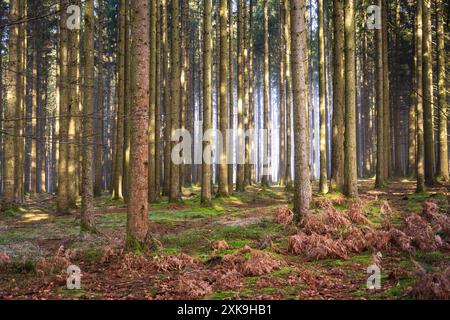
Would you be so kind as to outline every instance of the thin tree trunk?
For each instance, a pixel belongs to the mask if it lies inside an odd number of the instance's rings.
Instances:
[[[345,163],[344,167],[345,177],[345,192],[348,197],[358,197],[358,191],[357,181],[356,134],[356,79],[355,56],[355,19],[354,0],[345,0],[345,86],[345,111],[346,115],[345,120]]]
[[[157,100],[156,92],[156,88],[159,83],[156,77],[156,69],[157,65],[156,62],[157,56],[156,56],[157,26],[156,15],[157,5],[157,1],[151,1],[150,4],[150,70],[149,75],[150,83],[149,106],[149,137],[148,174],[148,199],[151,204],[157,201],[156,186],[156,144],[155,146],[156,138],[155,134],[156,132],[156,98]]]
[[[244,23],[243,0],[238,0],[238,38],[237,61],[237,70],[238,86],[237,90],[238,100],[237,110],[238,114],[238,128],[237,159],[237,167],[236,190],[240,192],[244,192],[244,159],[245,155],[244,126],[244,78]]]
[[[212,129],[212,51],[212,0],[204,0],[204,9],[203,26],[204,30],[203,37],[203,111],[203,134],[207,133],[208,130]],[[204,160],[205,155],[208,158],[212,157],[211,153],[212,143],[212,137],[204,137],[203,140],[202,174],[202,181],[201,202],[208,205],[211,200],[211,164]]]
[[[280,111],[280,134],[279,159],[280,185],[285,187],[286,183],[286,132],[285,128],[286,118],[285,84],[285,39],[284,30],[285,24],[284,1],[288,0],[279,0],[280,22],[280,27],[279,31],[280,39],[279,53],[280,59],[280,77],[279,81]]]
[[[84,57],[84,70],[83,74],[84,78],[83,89],[84,87],[83,100],[83,113],[82,134],[83,140],[82,157],[83,161],[82,172],[82,194],[81,217],[81,233],[94,231],[94,205],[93,182],[93,145],[94,141],[93,136],[94,118],[93,120],[94,108],[94,19],[94,0],[88,0],[85,2],[84,23],[84,37],[83,41]]]
[[[285,11],[284,9],[285,19],[284,29],[286,48],[285,54],[286,60],[286,189],[289,190],[292,188],[292,146],[291,132],[292,124],[291,111],[292,107],[291,72],[291,31],[290,8],[290,0],[284,0]]]
[[[116,131],[114,163],[113,198],[116,199],[123,199],[123,193],[122,187],[123,177],[123,158],[124,136],[124,128],[123,123],[125,103],[125,65],[126,19],[126,0],[120,0],[119,5],[119,14],[118,18],[119,22],[118,34],[119,32],[118,47],[117,85],[116,89],[117,93],[116,127]]]
[[[447,102],[447,97],[446,90],[447,92],[446,79],[446,53],[445,44],[444,21],[444,6],[442,0],[436,0],[437,12],[437,33],[438,55],[438,96],[439,128],[439,168],[438,175],[440,180],[445,181],[449,181],[448,137],[447,132],[448,121]]]
[[[169,51],[168,42],[167,19],[167,0],[162,0],[161,7],[162,5],[162,32],[163,76],[164,102],[164,181],[163,194],[169,197],[170,191],[170,175],[171,163],[170,159],[171,149],[171,112],[170,105],[171,93],[169,69]]]
[[[18,45],[19,25],[15,23],[19,18],[19,0],[11,0],[10,5],[8,22],[10,24],[8,40],[8,53],[9,57],[8,62],[8,67],[6,71],[6,104],[4,118],[4,151],[3,174],[3,186],[2,211],[6,211],[14,208],[14,164],[16,160],[14,150],[14,121],[16,110],[18,107],[18,101],[17,97],[18,87],[17,75],[18,67]]]
[[[229,127],[230,129],[234,128],[234,21],[233,2],[232,0],[228,0],[229,18],[229,53],[228,57],[229,69],[228,71],[229,75],[229,84],[228,88],[229,92]],[[230,138],[229,144],[229,148],[228,153],[230,156],[228,168],[228,187],[229,191],[233,191],[234,179],[234,133]]]
[[[344,150],[344,138],[345,126],[344,122],[345,106],[345,92],[344,59],[344,3],[340,0],[334,0],[333,23],[334,21],[334,53],[333,62],[334,66],[333,79],[333,103],[334,107],[333,111],[332,128],[332,165],[331,188],[335,191],[344,191],[344,161],[345,157]]]
[[[264,104],[263,108],[264,120],[264,128],[267,132],[268,136],[270,136],[269,129],[269,119],[270,87],[270,80],[269,49],[269,44],[268,9],[268,0],[264,0],[264,51]],[[269,186],[270,176],[269,172],[270,170],[270,163],[268,163],[270,160],[270,141],[268,141],[267,145],[264,146],[267,157],[263,168],[263,172],[261,184],[265,187]]]
[[[325,52],[324,15],[324,0],[319,0],[318,12],[319,20],[319,102],[320,124],[320,192],[324,194],[328,193],[327,160],[327,145],[326,122],[327,122],[326,115],[326,97]]]
[[[424,122],[423,97],[423,20],[423,0],[417,0],[417,27],[415,39],[417,48],[416,55],[416,73],[417,95],[417,145],[417,162],[416,160],[417,168],[417,192],[425,192],[425,153]]]
[[[176,132],[180,127],[180,53],[179,10],[179,5],[178,1],[172,1],[171,6],[171,31],[172,35],[171,44],[171,101],[171,138],[173,138]],[[172,161],[171,160],[170,181],[170,193],[169,198],[170,202],[177,202],[181,200],[180,187],[180,165]],[[171,141],[172,150],[179,141]]]
[[[222,133],[223,139],[222,146],[222,150],[219,150],[220,157],[219,178],[219,187],[218,194],[222,197],[227,197],[229,192],[228,189],[228,174],[227,155],[224,146],[226,146],[227,140],[226,132],[228,128],[228,88],[227,84],[228,80],[228,57],[227,20],[228,16],[227,5],[227,0],[220,0],[219,16],[220,22],[220,122],[220,130]]]
[[[103,116],[104,108],[104,60],[103,62],[104,48],[103,33],[104,15],[103,0],[99,0],[98,5],[98,21],[97,25],[98,37],[98,76],[97,113],[97,127],[96,144],[95,167],[95,174],[94,195],[99,196],[102,191],[103,166],[104,162],[103,145],[103,122],[104,114]]]

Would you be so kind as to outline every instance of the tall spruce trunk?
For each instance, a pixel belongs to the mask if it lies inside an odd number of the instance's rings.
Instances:
[[[212,0],[204,0],[203,33],[203,131],[204,135],[208,130],[212,129]],[[202,179],[201,202],[207,205],[211,202],[211,180],[212,168],[211,163],[205,161],[204,157],[212,158],[212,154],[211,150],[212,146],[212,137],[209,136],[203,136],[203,145],[202,152],[203,150],[202,165]]]
[[[82,137],[82,194],[81,217],[81,232],[90,232],[94,231],[94,204],[93,181],[93,155],[94,137],[93,133],[94,125],[94,36],[94,0],[87,0],[85,3],[83,44],[84,54],[84,70],[83,74],[84,78],[83,89],[84,90],[82,108],[83,106]]]
[[[134,60],[132,72],[135,74],[135,80],[133,94],[133,103],[131,106],[130,131],[131,137],[130,179],[129,188],[127,219],[127,232],[126,245],[129,250],[138,251],[145,247],[148,239],[148,154],[149,148],[148,144],[149,140],[148,134],[149,124],[149,101],[148,97],[149,87],[149,58],[150,54],[149,49],[149,31],[150,27],[148,11],[149,7],[147,0],[132,0],[131,5],[133,20],[131,26],[131,31],[133,39],[131,53]]]
[[[342,0],[334,0],[333,22],[334,26],[334,51],[333,62],[334,66],[333,71],[333,106],[334,104],[332,123],[332,157],[331,161],[332,165],[331,184],[331,188],[335,191],[344,192],[344,162],[345,158],[344,151],[344,138],[345,126],[344,122],[345,106],[344,56],[344,4]]]
[[[294,209],[297,221],[299,221],[302,215],[306,214],[309,209],[312,196],[311,192],[308,143],[308,112],[307,93],[308,87],[306,79],[307,70],[304,61],[307,60],[308,53],[306,33],[307,33],[306,18],[306,0],[291,0],[291,33],[292,45],[291,49],[292,65],[293,95],[294,138],[295,148],[294,160],[295,168]]]
[[[357,172],[357,166],[356,147],[357,143],[356,132],[356,77],[355,54],[355,15],[354,0],[345,0],[345,29],[344,27],[345,33],[345,142],[344,146],[345,152],[345,163],[344,167],[345,177],[345,192],[348,197],[358,197]]]

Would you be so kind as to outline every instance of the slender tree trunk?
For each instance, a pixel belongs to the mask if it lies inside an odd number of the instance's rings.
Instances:
[[[6,211],[14,208],[14,164],[16,160],[14,150],[14,121],[16,110],[18,107],[18,98],[17,100],[18,88],[17,74],[18,68],[18,45],[19,25],[15,23],[20,18],[19,13],[19,0],[11,0],[10,4],[8,21],[10,25],[9,29],[8,44],[9,51],[8,52],[9,58],[8,63],[8,67],[6,71],[6,104],[4,118],[4,151],[3,174],[3,186],[2,211]]]
[[[294,209],[297,220],[309,210],[310,203],[312,196],[311,192],[310,179],[309,157],[307,143],[308,145],[308,126],[307,122],[308,104],[306,99],[308,87],[306,80],[306,64],[303,62],[307,59],[308,53],[306,35],[307,31],[306,20],[306,0],[291,0],[291,21],[292,57],[293,103],[295,158],[295,179],[294,202]]]
[[[162,0],[161,7],[162,5],[162,42],[163,64],[163,78],[164,100],[164,181],[163,194],[169,197],[170,191],[170,176],[171,162],[170,158],[171,154],[171,108],[170,110],[171,102],[171,93],[169,69],[169,55],[167,23],[167,0]]]
[[[30,194],[32,197],[36,195],[37,189],[37,145],[38,141],[37,134],[37,122],[38,100],[39,99],[38,94],[38,54],[39,56],[38,43],[40,34],[37,28],[33,33],[33,47],[32,60],[33,58],[32,67],[32,78],[31,107],[31,129],[30,136],[31,140],[30,161],[31,166],[30,173]]]
[[[212,50],[212,0],[204,0],[204,9],[203,26],[204,30],[203,37],[203,112],[203,134],[207,133],[208,130],[212,129]],[[208,205],[211,200],[211,163],[205,161],[204,156],[208,158],[212,157],[211,153],[212,143],[212,137],[208,136],[204,136],[203,143],[202,180],[201,202]]]
[[[57,201],[57,211],[61,214],[65,214],[69,212],[69,199],[67,179],[68,179],[67,175],[68,171],[67,166],[68,144],[68,107],[69,103],[68,98],[68,34],[66,22],[67,20],[67,15],[66,10],[62,9],[60,16],[60,36],[59,69],[59,135],[58,172]],[[67,8],[67,0],[60,0],[60,8]]]
[[[68,68],[68,86],[69,103],[67,112],[68,126],[67,157],[67,178],[66,182],[68,191],[69,203],[69,208],[76,208],[80,189],[79,172],[79,168],[80,150],[79,146],[80,128],[80,88],[79,84],[80,74],[79,70],[80,64],[80,57],[79,53],[80,41],[80,34],[78,29],[68,30],[68,39],[69,43],[68,54],[69,63]],[[93,112],[88,116],[93,117]],[[79,5],[79,1],[74,3]]]
[[[93,145],[94,141],[93,136],[94,118],[93,120],[94,108],[94,0],[88,0],[85,2],[83,47],[84,51],[84,70],[83,74],[84,78],[83,89],[84,87],[83,102],[83,113],[82,134],[83,140],[82,157],[83,161],[82,174],[82,195],[81,218],[81,232],[92,232],[94,229],[94,205],[93,182]]]
[[[249,94],[249,107],[248,111],[249,113],[248,117],[249,121],[248,129],[253,133],[255,126],[255,120],[254,85],[254,66],[253,37],[254,30],[253,25],[253,21],[254,1],[250,0],[249,13],[249,28],[248,43],[249,41],[248,50],[249,50],[248,59],[249,86],[248,90]],[[255,138],[254,132],[253,135],[249,142],[249,154],[250,158],[249,171],[249,184],[252,185],[254,181],[255,173],[254,174],[255,168],[254,164],[255,156]]]
[[[171,6],[171,31],[172,35],[171,44],[171,61],[172,65],[171,72],[171,138],[173,138],[176,132],[180,127],[180,54],[179,19],[179,5],[178,1],[172,1]],[[180,187],[180,165],[171,161],[170,182],[170,194],[169,198],[171,202],[177,202],[181,200]],[[180,142],[178,141],[171,141],[172,151],[174,146]]]
[[[446,68],[446,54],[445,43],[444,20],[444,5],[442,0],[436,0],[437,12],[437,34],[438,56],[438,96],[439,128],[439,168],[438,175],[441,180],[445,181],[449,181],[449,169],[448,146],[448,137],[447,133],[448,119],[447,103]]]
[[[269,49],[269,43],[268,10],[268,0],[264,0],[264,51],[264,112],[263,110],[264,118],[264,129],[267,130],[267,133],[270,137],[269,128],[269,112],[270,94],[270,80]],[[266,187],[269,186],[270,176],[270,163],[268,163],[270,158],[270,141],[268,141],[267,145],[264,146],[266,154],[268,158],[263,168],[263,174],[261,184]]]
[[[117,91],[116,130],[114,165],[114,169],[113,196],[114,199],[123,199],[123,193],[122,187],[123,177],[123,158],[124,136],[124,128],[123,123],[125,103],[125,65],[126,19],[126,0],[120,0],[119,5],[119,14],[118,18],[119,22],[118,33],[119,33],[118,40],[118,65],[117,85],[116,89]]]
[[[127,221],[127,234],[126,245],[129,250],[139,251],[146,246],[148,231],[148,158],[149,140],[148,136],[149,122],[148,105],[149,101],[148,97],[149,87],[149,58],[150,54],[149,49],[149,31],[150,27],[148,11],[149,7],[147,0],[132,0],[131,7],[133,16],[132,29],[131,29],[133,40],[131,53],[134,59],[133,67],[132,71],[135,75],[135,81],[133,95],[133,103],[131,106],[131,140],[130,176]]]
[[[156,0],[156,74],[155,72],[156,80],[156,90],[155,97],[156,95],[155,108],[155,158],[155,177],[156,197],[159,197],[161,193],[162,162],[162,152],[163,148],[162,131],[162,113],[161,90],[161,32],[160,2]]]
[[[424,117],[424,131],[425,153],[425,182],[428,186],[432,186],[435,182],[435,157],[434,134],[434,123],[433,100],[433,79],[432,56],[431,11],[431,0],[423,0],[423,6],[422,10],[423,20],[423,95]]]
[[[156,51],[156,37],[157,23],[156,19],[157,1],[150,1],[150,71],[149,75],[150,83],[149,108],[149,151],[148,170],[149,168],[148,177],[148,194],[149,202],[152,203],[156,202],[157,198],[156,189],[156,145],[155,146],[156,138],[155,134],[156,132],[156,122],[155,124],[156,116],[156,86],[159,85],[156,76],[156,58],[157,60]]]
[[[228,80],[228,60],[227,53],[228,55],[227,22],[228,18],[227,5],[227,0],[220,0],[219,16],[220,24],[220,122],[220,130],[222,133],[223,138],[222,147],[219,151],[220,156],[219,179],[219,188],[218,193],[220,197],[228,197],[228,174],[227,155],[225,151],[225,147],[227,142],[227,137],[226,132],[228,128],[228,88],[227,84]]]
[[[417,117],[416,113],[417,97],[417,41],[417,25],[418,21],[417,12],[414,13],[413,48],[413,57],[410,69],[410,73],[412,76],[412,88],[410,96],[409,114],[408,135],[408,176],[413,178],[416,174],[417,140]]]
[[[104,15],[103,0],[99,0],[98,5],[98,21],[97,25],[98,35],[98,76],[97,113],[97,127],[96,144],[95,167],[95,174],[94,195],[98,196],[102,193],[103,162],[104,164],[103,145],[103,122],[104,114],[103,116],[104,108],[104,60],[103,62],[104,48],[103,33]]]
[[[228,0],[229,18],[229,56],[228,54],[229,71],[229,128],[232,129],[234,128],[234,21],[233,2],[232,0]],[[229,159],[228,172],[228,187],[229,191],[233,191],[234,179],[234,134],[230,137],[228,154],[230,155],[231,159]]]
[[[344,138],[345,126],[344,122],[345,106],[345,91],[344,58],[344,3],[340,0],[334,0],[333,22],[334,24],[334,53],[333,62],[334,66],[333,79],[333,103],[334,107],[333,111],[332,128],[332,165],[331,188],[335,191],[344,191],[344,164],[345,160],[344,147]]]
[[[292,107],[291,74],[291,32],[290,9],[290,0],[284,0],[285,11],[284,9],[285,19],[284,29],[286,48],[285,54],[286,60],[286,117],[286,189],[289,190],[292,188],[292,145],[291,132],[292,124],[291,111]]]
[[[388,28],[387,11],[388,9],[387,0],[382,0],[381,4],[382,14],[382,47],[383,53],[382,57],[383,61],[383,109],[384,107],[383,116],[383,127],[384,143],[383,145],[384,149],[383,151],[385,167],[385,175],[384,179],[387,180],[391,177],[392,171],[392,161],[391,157],[392,153],[391,129],[390,128],[391,124],[390,107],[390,91],[389,78],[388,45]]]
[[[375,50],[376,52],[376,92],[377,114],[377,161],[376,188],[383,188],[387,176],[386,171],[387,165],[384,153],[385,149],[384,145],[386,144],[384,132],[385,128],[384,123],[385,122],[384,115],[384,101],[383,97],[384,88],[383,81],[384,83],[383,68],[384,68],[383,61],[383,41],[382,30],[376,30]],[[383,0],[379,0],[379,5],[381,6]]]
[[[245,155],[244,126],[244,78],[244,23],[243,0],[238,0],[238,34],[237,69],[238,86],[237,90],[238,100],[237,110],[238,114],[238,124],[237,163],[237,167],[236,190],[240,192],[244,192],[244,159]]]
[[[417,20],[416,41],[417,49],[416,53],[417,61],[416,69],[417,99],[417,163],[417,192],[425,192],[425,152],[424,121],[423,98],[423,22],[423,0],[417,0]]]
[[[320,123],[320,192],[324,194],[328,193],[327,160],[327,143],[326,124],[327,120],[326,113],[326,89],[325,48],[324,19],[324,0],[319,0],[318,12],[319,20],[319,101]]]
[[[280,111],[280,134],[279,159],[280,185],[285,187],[286,183],[286,136],[285,125],[286,121],[285,116],[286,112],[285,89],[285,41],[284,28],[285,24],[284,1],[286,0],[279,0],[280,22],[280,27],[279,31],[280,39],[280,49],[279,53],[280,59],[280,70],[279,89]]]
[[[345,58],[345,110],[346,114],[345,121],[345,163],[344,167],[345,177],[345,192],[348,197],[358,197],[358,191],[357,181],[356,134],[356,79],[355,56],[355,19],[354,0],[345,0]]]

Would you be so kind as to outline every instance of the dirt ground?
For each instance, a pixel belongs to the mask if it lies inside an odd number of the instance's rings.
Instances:
[[[280,208],[291,208],[292,194],[279,187],[264,189],[254,186],[245,193],[236,193],[228,199],[214,199],[210,208],[199,206],[199,187],[184,190],[184,203],[177,205],[168,204],[166,199],[150,206],[149,219],[154,241],[153,248],[147,252],[129,253],[123,251],[126,222],[126,208],[124,204],[105,195],[97,200],[96,222],[100,233],[80,239],[77,212],[69,216],[55,215],[54,200],[50,195],[31,200],[20,210],[0,214],[0,299],[386,299],[449,298],[448,268],[450,264],[449,236],[446,229],[429,229],[433,237],[428,247],[414,242],[414,235],[407,234],[404,223],[412,215],[423,215],[425,203],[437,203],[440,218],[449,220],[449,186],[440,186],[421,194],[416,194],[413,180],[392,181],[385,189],[373,190],[374,180],[361,180],[359,210],[363,222],[351,226],[369,235],[371,229],[382,232],[388,223],[390,229],[405,231],[414,247],[400,248],[390,243],[380,247],[365,244],[356,249],[345,248],[345,258],[333,249],[322,255],[300,248],[300,253],[293,251],[292,238],[303,230],[291,224],[283,225],[275,221]],[[352,204],[337,193],[320,197],[315,196],[315,215],[327,210],[344,214],[352,210]],[[69,265],[78,265],[82,273],[80,290],[67,290],[66,285],[66,270]],[[375,263],[381,268],[381,289],[367,289],[367,268]]]

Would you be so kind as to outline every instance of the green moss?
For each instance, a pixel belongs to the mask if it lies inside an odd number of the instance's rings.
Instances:
[[[129,235],[127,235],[126,242],[126,246],[127,250],[132,252],[136,254],[140,254],[143,252],[148,250],[148,246],[146,244],[142,243],[137,239],[133,236]]]
[[[211,297],[212,300],[221,300],[232,299],[238,297],[239,293],[234,291],[217,291],[212,294]]]
[[[293,269],[292,268],[288,266],[283,266],[285,267],[281,267],[279,270],[272,272],[272,274],[274,277],[278,277],[283,278],[292,273],[293,271]]]

